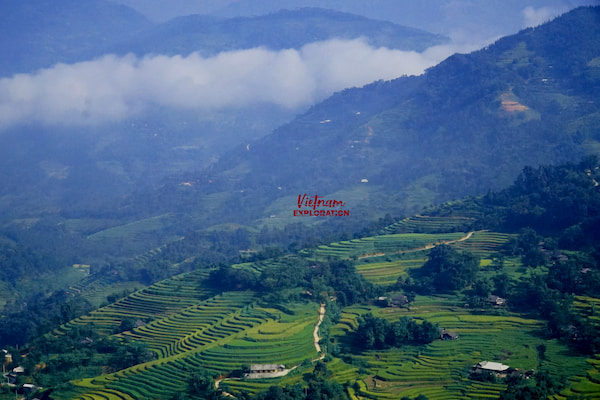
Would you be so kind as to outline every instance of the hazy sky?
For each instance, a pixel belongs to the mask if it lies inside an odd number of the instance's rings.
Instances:
[[[119,121],[142,114],[153,105],[202,111],[260,103],[270,103],[296,110],[301,110],[344,88],[360,86],[381,79],[388,80],[404,75],[415,75],[436,64],[455,52],[467,52],[488,44],[479,37],[464,34],[450,45],[433,47],[421,53],[409,52],[371,47],[363,40],[342,41],[334,40],[309,44],[301,48],[276,51],[262,48],[225,52],[206,59],[195,53],[187,56],[150,55],[143,57],[106,55],[95,60],[68,65],[62,64],[30,74],[21,74],[0,80],[0,130],[22,123],[38,123],[52,125],[85,125]],[[567,9],[571,2],[549,1],[547,6],[541,7],[528,6],[524,1],[519,15],[521,27],[540,24]],[[188,5],[215,7],[232,1],[228,0],[214,1],[189,0]],[[155,4],[153,0],[130,0],[126,3]],[[443,1],[448,6],[457,6],[469,1]]]

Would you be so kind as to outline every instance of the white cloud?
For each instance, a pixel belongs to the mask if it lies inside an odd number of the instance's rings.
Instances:
[[[534,27],[542,24],[549,21],[567,10],[566,8],[548,7],[541,7],[537,9],[531,6],[527,6],[523,11],[524,21],[524,27]]]
[[[60,64],[33,74],[22,74],[0,80],[0,130],[16,124],[32,122],[53,125],[89,125],[118,121],[141,114],[151,105],[161,105],[175,108],[200,110],[242,106],[258,103],[270,103],[293,109],[309,105],[347,87],[362,86],[378,79],[389,80],[399,76],[420,74],[427,68],[436,64],[457,50],[451,46],[437,46],[420,53],[370,47],[364,40],[331,40],[306,45],[298,50],[293,49],[274,51],[263,48],[226,52],[206,59],[195,53],[185,57],[156,55],[139,58],[132,55],[121,57],[108,55],[96,60],[69,65]]]

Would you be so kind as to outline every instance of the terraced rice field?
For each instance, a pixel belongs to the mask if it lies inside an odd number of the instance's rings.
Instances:
[[[318,357],[313,341],[312,332],[318,317],[318,305],[313,303],[291,303],[272,308],[262,305],[251,291],[216,293],[205,286],[206,271],[194,271],[147,287],[109,306],[72,321],[55,333],[60,334],[72,326],[92,323],[107,335],[127,317],[145,320],[146,324],[116,336],[146,343],[159,356],[156,360],[111,374],[72,382],[79,400],[170,398],[175,391],[184,390],[191,374],[200,368],[221,376],[248,364],[284,364],[288,368]],[[540,334],[545,322],[513,314],[506,309],[476,310],[466,308],[462,296],[418,296],[409,308],[381,308],[369,305],[346,307],[339,322],[331,328],[330,335],[340,347],[349,346],[359,315],[369,312],[393,322],[404,316],[430,321],[459,335],[456,341],[436,341],[426,346],[362,352],[344,360],[334,357],[327,363],[333,379],[340,383],[350,382],[353,386],[348,390],[353,399],[398,399],[404,396],[426,395],[430,400],[497,398],[505,384],[473,381],[468,378],[469,369],[480,360],[497,361],[523,370],[544,368],[555,374],[566,374],[569,379],[569,387],[554,399],[565,400],[573,394],[585,399],[595,399],[600,391],[600,357],[586,358],[572,354],[561,342],[544,340]],[[386,228],[385,235],[339,242],[300,253],[318,260],[334,257],[357,260],[357,271],[377,285],[390,285],[411,268],[419,268],[426,259],[428,249],[437,244],[451,242],[454,247],[475,253],[483,259],[482,266],[489,264],[491,256],[511,237],[495,232],[467,232],[464,228],[474,221],[469,217],[444,218],[418,215]],[[274,385],[302,383],[302,375],[308,371],[299,369],[284,377],[258,380],[227,380],[223,382],[233,394],[243,391],[255,393]],[[578,297],[573,306],[587,318],[600,323],[596,310],[600,305],[600,299]],[[258,274],[267,268],[285,264],[285,259],[236,264],[232,267],[250,270]],[[508,269],[515,278],[519,276],[520,262],[516,259],[507,259]],[[540,361],[536,347],[543,342],[546,346],[546,358]],[[447,233],[425,233],[436,230]]]
[[[413,251],[429,246],[459,240],[467,234],[462,232],[455,233],[429,234],[397,234],[383,235],[358,239],[354,239],[320,246],[316,249],[315,256],[323,258],[331,257],[348,258],[357,258],[373,256],[380,256],[388,254],[397,254],[407,251]]]
[[[114,227],[108,228],[92,234],[86,238],[93,240],[116,239],[131,240],[133,237],[134,239],[139,235],[148,232],[155,232],[163,227],[164,221],[170,219],[170,214],[161,215],[149,218]]]
[[[104,276],[100,276],[97,274],[93,274],[85,277],[79,281],[75,284],[69,287],[66,291],[68,295],[73,296],[79,295],[85,292],[91,294],[105,287],[114,283],[114,279]]]
[[[92,288],[86,287],[82,295],[82,297],[89,301],[93,306],[98,307],[107,303],[107,296],[114,294],[119,294],[125,292],[132,292],[144,289],[144,285],[138,282],[116,282],[118,283],[96,285]]]
[[[395,250],[373,253],[379,257],[372,257],[358,256],[359,262],[356,267],[358,272],[362,274],[367,280],[380,285],[389,285],[395,283],[400,276],[406,277],[408,269],[419,268],[426,261],[427,251],[436,244],[445,242],[460,250],[468,251],[482,258],[490,257],[495,253],[510,239],[509,235],[501,233],[480,231],[467,234],[463,233],[443,234],[400,234],[380,236],[374,238],[391,242],[396,239],[396,245],[388,244],[388,249],[396,249],[400,248],[403,250]],[[399,256],[402,258],[391,261],[383,261],[388,255]],[[355,247],[362,245],[362,250],[366,248],[363,241]],[[377,262],[369,262],[376,258]],[[351,253],[354,250],[347,250]]]
[[[551,367],[559,371],[564,371],[565,367],[572,369],[574,374],[570,379],[571,384],[568,389],[561,393],[561,396],[556,396],[556,400],[565,400],[570,396],[577,398],[588,399],[596,399],[600,398],[600,354],[587,359],[585,365],[559,364],[552,365]],[[598,310],[600,309],[600,299],[584,296],[576,296],[573,306],[582,316],[600,328],[600,314]],[[580,372],[585,370],[585,375]]]
[[[509,241],[511,235],[495,232],[480,231],[478,232],[474,232],[472,236],[467,240],[460,242],[454,244],[455,248],[462,250],[468,251],[480,257],[487,257],[491,254],[499,251],[504,244]]]
[[[181,312],[125,333],[124,335],[148,343],[161,357],[157,360],[108,375],[72,382],[84,392],[79,398],[86,399],[118,398],[125,399],[165,398],[180,390],[185,390],[189,378],[194,371],[201,369],[220,375],[229,373],[245,364],[270,363],[283,364],[289,367],[299,364],[305,359],[315,359],[317,355],[312,338],[312,332],[318,317],[317,304],[298,304],[291,307],[292,315],[286,315],[280,310],[259,307],[253,303],[253,294],[249,292],[229,292],[209,299],[196,306],[190,307]]]
[[[91,323],[102,333],[109,334],[126,318],[133,318],[142,320],[159,318],[198,304],[202,301],[216,294],[209,289],[202,286],[201,281],[207,276],[207,272],[201,271],[181,275],[152,285],[112,304],[76,319],[63,326],[57,333],[74,325],[84,326]]]
[[[387,285],[394,284],[400,276],[404,277],[408,276],[407,271],[412,268],[420,268],[426,260],[423,253],[421,257],[408,259],[404,259],[387,262],[379,262],[360,264],[356,266],[357,271],[361,274],[368,280],[375,284],[382,285]]]
[[[410,309],[367,307],[350,307],[345,309],[341,321],[332,329],[332,333],[341,344],[349,341],[348,332],[355,328],[358,316],[369,311],[392,321],[405,315],[430,321],[459,334],[459,339],[452,341],[436,341],[424,347],[406,346],[400,349],[391,349],[383,351],[367,351],[353,357],[367,367],[358,380],[360,389],[354,393],[360,399],[398,399],[404,396],[414,397],[422,393],[430,399],[463,399],[496,398],[504,387],[503,383],[486,383],[468,380],[468,372],[473,365],[484,360],[500,362],[522,370],[536,369],[540,367],[536,346],[544,342],[547,346],[546,359],[540,365],[552,372],[570,375],[571,392],[579,388],[578,393],[598,389],[589,377],[593,372],[582,375],[588,364],[600,367],[600,361],[590,360],[570,354],[565,346],[555,341],[547,342],[538,333],[545,322],[507,313],[503,315],[480,315],[460,306],[460,299],[451,296],[443,297],[418,297]],[[348,375],[350,366],[341,372]]]
[[[465,231],[470,230],[469,227],[475,222],[475,218],[466,216],[444,217],[420,215],[416,215],[402,220],[383,229],[386,234],[407,233],[435,233],[448,232]]]
[[[573,306],[578,313],[583,316],[589,321],[599,328],[600,328],[600,299],[584,296],[576,296]]]

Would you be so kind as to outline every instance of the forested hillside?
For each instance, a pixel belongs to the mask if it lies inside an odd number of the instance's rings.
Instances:
[[[598,151],[597,118],[598,113],[600,76],[598,72],[600,11],[597,6],[575,10],[545,25],[525,30],[474,53],[455,55],[418,77],[406,77],[387,82],[377,82],[360,89],[349,89],[335,95],[259,141],[242,145],[222,157],[214,166],[197,174],[188,174],[143,197],[143,202],[132,199],[130,205],[141,211],[150,206],[166,211],[174,204],[200,226],[227,221],[249,221],[273,215],[283,218],[288,216],[297,196],[309,190],[323,196],[344,197],[356,216],[372,217],[385,212],[400,214],[430,204],[507,185],[523,166],[567,162]],[[210,202],[218,197],[223,205],[208,214],[194,212]],[[194,181],[194,187],[177,187],[181,181]],[[244,210],[233,214],[232,209]]]

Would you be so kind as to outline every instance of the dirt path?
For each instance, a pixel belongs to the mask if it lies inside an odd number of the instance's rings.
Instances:
[[[325,355],[321,353],[321,349],[319,343],[320,338],[318,334],[320,326],[324,318],[326,310],[325,308],[325,304],[323,302],[320,306],[319,311],[319,318],[318,322],[315,326],[313,333],[314,343],[316,351],[320,354],[320,357],[312,361],[318,360],[322,360],[323,359]]]
[[[221,382],[226,379],[231,380],[236,380],[240,378],[220,378],[215,380],[215,389],[217,389],[218,391]],[[222,390],[221,394],[227,397],[234,398],[235,400],[235,396],[230,393],[223,391]]]
[[[458,239],[448,241],[444,241],[438,242],[421,247],[412,249],[402,250],[397,251],[388,253],[378,253],[359,256],[358,259],[370,258],[377,257],[388,254],[397,254],[404,253],[417,252],[431,249],[439,245],[444,244],[451,244],[467,240],[472,237],[475,231],[471,231],[464,236]]]

